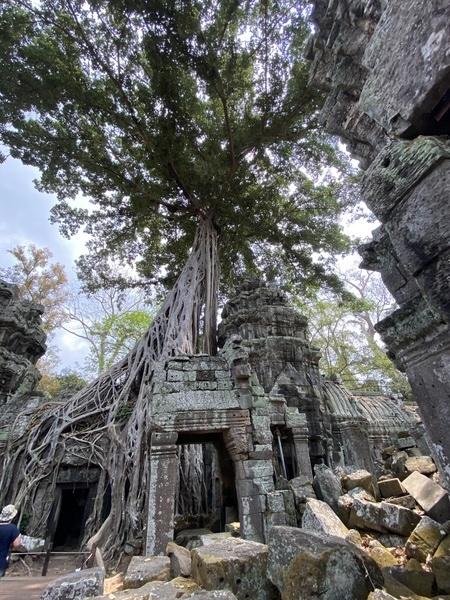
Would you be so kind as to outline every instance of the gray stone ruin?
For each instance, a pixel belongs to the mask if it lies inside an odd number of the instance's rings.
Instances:
[[[35,365],[38,360],[46,351],[46,336],[41,327],[41,316],[43,312],[43,307],[30,302],[18,299],[16,286],[0,280],[0,467],[4,456],[4,448],[8,439],[15,438],[22,434],[26,427],[29,418],[43,400],[42,396],[34,390],[41,376]]]
[[[130,553],[142,551],[148,555],[164,554],[168,543],[184,528],[193,527],[179,504],[181,447],[196,448],[210,478],[205,496],[206,512],[216,531],[223,531],[230,522],[239,522],[241,536],[247,540],[263,542],[274,525],[298,525],[295,500],[301,486],[311,486],[313,470],[325,466],[379,471],[382,463],[381,452],[384,447],[407,440],[405,448],[416,445],[410,434],[418,420],[396,400],[385,396],[354,396],[339,383],[324,380],[319,371],[320,351],[309,344],[306,319],[290,306],[283,292],[258,281],[246,281],[224,308],[219,329],[219,355],[178,355],[156,366],[151,409],[152,428],[147,518],[147,530],[141,546],[129,546]],[[2,396],[3,410],[0,417],[3,443],[22,431],[42,398],[32,391],[38,376],[34,364],[45,349],[45,336],[39,328],[40,309],[14,299],[14,287],[3,284],[2,289]],[[59,507],[63,533],[69,531],[69,539],[54,532],[56,546],[70,543],[79,547],[84,537],[84,528],[92,508],[102,468],[93,459],[85,460],[73,441],[66,440],[62,457],[52,476],[56,484],[56,493],[46,479],[42,481],[36,493],[28,527],[35,535],[45,536],[44,508],[56,502]],[[205,525],[198,519],[197,526]]]
[[[450,302],[450,203],[448,198],[450,187],[450,64],[448,48],[449,5],[447,0],[403,0],[398,2],[350,0],[315,0],[313,12],[316,32],[309,46],[312,82],[325,92],[326,98],[321,117],[327,132],[340,136],[365,170],[361,188],[361,198],[382,223],[374,232],[372,241],[361,249],[362,267],[380,272],[385,284],[399,305],[397,310],[378,324],[377,329],[399,367],[406,371],[431,441],[433,453],[439,460],[441,473],[450,485]]]

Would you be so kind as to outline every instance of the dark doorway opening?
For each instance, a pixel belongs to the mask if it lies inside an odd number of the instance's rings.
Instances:
[[[88,504],[89,492],[89,486],[81,486],[75,485],[61,488],[61,496],[59,514],[53,542],[53,546],[54,550],[78,550],[81,544],[86,518],[86,512]]]
[[[273,461],[276,480],[281,479],[289,480],[295,477],[298,473],[298,468],[296,462],[295,449],[291,431],[281,427],[272,428],[273,442]]]
[[[225,531],[225,524],[238,520],[238,508],[235,481],[234,465],[223,441],[222,434],[198,435],[180,434],[178,442],[178,459],[179,466],[178,475],[175,522],[175,533],[187,529],[197,529],[204,528],[216,532]]]

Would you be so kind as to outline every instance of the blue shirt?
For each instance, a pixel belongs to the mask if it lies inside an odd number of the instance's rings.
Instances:
[[[8,565],[7,558],[11,545],[16,539],[20,534],[18,528],[13,524],[0,524],[0,570],[6,569]]]

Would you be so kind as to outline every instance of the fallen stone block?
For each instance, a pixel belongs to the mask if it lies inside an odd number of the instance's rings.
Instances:
[[[431,597],[435,577],[433,573],[423,569],[420,563],[415,559],[411,559],[404,565],[400,565],[387,568],[383,573],[387,571],[390,575],[415,593],[421,596]]]
[[[179,532],[175,539],[176,544],[183,546],[189,549],[192,549],[201,545],[200,537],[203,535],[212,534],[213,532],[208,529],[187,529]]]
[[[170,583],[172,586],[184,594],[188,594],[196,592],[200,590],[198,584],[190,577],[186,577],[180,576],[171,580]]]
[[[21,535],[21,543],[20,550],[23,550],[27,552],[39,552],[43,550],[45,545],[45,540],[42,538],[38,538],[25,535]]]
[[[372,592],[368,596],[367,600],[397,600],[395,597],[383,590],[376,590]]]
[[[380,570],[374,561],[354,545],[335,537],[316,534],[302,529],[287,527],[274,527],[269,533],[268,577],[278,589],[284,600],[341,600],[345,599],[366,600],[368,593],[376,587],[381,587],[383,580]]]
[[[191,554],[188,549],[178,545],[174,542],[169,542],[166,549],[166,553],[170,559],[171,571],[171,576],[176,577],[180,576],[187,577],[191,576]]]
[[[410,457],[406,460],[405,465],[406,471],[410,474],[414,472],[418,472],[424,475],[430,475],[436,472],[437,468],[433,460],[430,456],[420,456],[416,457]]]
[[[407,539],[407,537],[394,534],[377,534],[377,538],[384,546],[388,548],[394,547],[404,547]]]
[[[231,591],[225,590],[217,590],[205,591],[203,590],[186,597],[185,596],[186,600],[237,600],[235,595]]]
[[[411,495],[407,494],[406,495],[398,497],[394,497],[386,499],[386,502],[407,508],[411,510],[414,510],[417,506],[417,504],[415,500]]]
[[[348,529],[339,518],[329,505],[322,501],[314,499],[308,499],[302,519],[302,528],[315,532],[345,538],[348,533]]]
[[[366,551],[370,557],[374,560],[381,569],[394,566],[398,564],[397,560],[395,558],[389,551],[389,550],[380,543],[375,540],[372,540],[369,545]]]
[[[97,568],[93,568],[72,573],[59,577],[48,586],[41,596],[41,600],[79,600],[98,595],[103,593],[104,579],[104,573],[103,569]]]
[[[333,510],[337,511],[339,498],[343,493],[340,478],[336,476],[330,468],[324,465],[316,465],[314,468],[314,472],[313,487],[318,499],[319,499],[325,502],[333,508]]]
[[[411,510],[385,502],[376,503],[368,502],[355,498],[353,504],[350,515],[349,524],[350,528],[369,529],[383,533],[388,532],[406,536],[410,534],[420,520],[419,516]]]
[[[349,529],[347,535],[345,536],[345,540],[360,547],[363,545],[363,540],[361,535],[357,530],[353,529]]]
[[[444,489],[427,477],[418,472],[414,472],[403,481],[403,484],[408,493],[412,496],[425,512],[433,519],[441,523],[450,519],[450,500],[448,495]]]
[[[292,491],[297,509],[299,509],[299,505],[305,503],[308,498],[316,498],[316,494],[313,488],[313,483],[311,479],[306,476],[302,475],[289,480],[289,487]]]
[[[369,493],[373,495],[375,494],[375,490],[373,476],[367,471],[363,469],[359,469],[355,471],[347,474],[343,476],[341,480],[344,490],[349,491],[355,488],[363,488]]]
[[[446,533],[445,531],[439,523],[424,515],[407,540],[405,548],[406,555],[410,558],[414,558],[421,562],[425,562],[429,554],[434,554]]]
[[[336,513],[343,523],[347,526],[349,525],[351,510],[353,506],[353,498],[349,494],[345,494],[340,496],[338,500],[338,504]]]
[[[135,589],[140,587],[149,582],[158,581],[169,581],[171,577],[171,562],[169,557],[163,556],[151,556],[147,557],[133,556],[130,562],[124,578],[124,589]]]
[[[202,546],[207,546],[231,537],[231,532],[220,532],[218,533],[213,533],[202,535],[200,537],[200,542]]]
[[[402,481],[408,474],[406,470],[405,463],[408,458],[408,454],[403,451],[395,452],[391,459],[390,463],[390,467],[393,473]]]
[[[400,496],[405,495],[406,491],[402,485],[401,481],[397,478],[391,478],[389,479],[379,480],[378,485],[380,493],[383,498],[388,498]]]
[[[450,594],[450,533],[440,543],[431,561],[431,567],[436,579],[438,589],[442,592]]]
[[[271,600],[276,597],[274,588],[267,578],[267,559],[268,549],[266,545],[237,538],[230,537],[209,545],[197,548],[192,551],[192,575],[199,586],[207,590],[226,589],[232,591],[239,600],[245,600],[249,598],[253,600]]]
[[[107,595],[97,596],[94,600],[176,600],[181,597],[183,597],[183,592],[170,582],[153,581],[155,582],[150,582],[139,588],[126,590]],[[73,598],[73,600],[78,600],[78,598]],[[81,597],[86,600],[85,597]]]

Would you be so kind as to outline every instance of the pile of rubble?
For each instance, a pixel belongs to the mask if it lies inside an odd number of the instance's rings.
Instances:
[[[378,480],[365,470],[347,468],[334,471],[323,465],[316,466],[313,481],[298,476],[287,484],[295,499],[295,510],[298,526],[275,525],[269,530],[267,545],[239,538],[239,523],[230,523],[225,533],[213,533],[207,530],[187,530],[179,533],[175,541],[168,544],[165,556],[132,557],[125,574],[105,579],[102,569],[88,569],[57,580],[44,593],[42,600],[88,599],[103,600],[174,600],[178,598],[197,600],[295,600],[377,600],[404,599],[421,600],[425,598],[450,599],[450,497],[440,484],[436,467],[431,457],[419,455],[417,449],[388,447],[383,451],[384,469]]]

